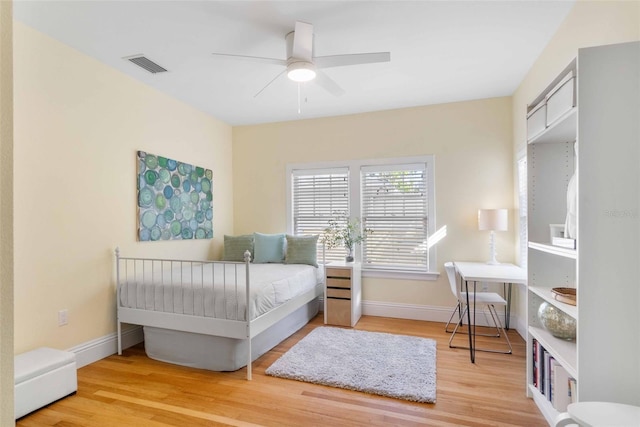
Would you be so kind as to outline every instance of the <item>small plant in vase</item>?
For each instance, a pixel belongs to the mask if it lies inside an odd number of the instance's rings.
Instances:
[[[351,220],[343,214],[335,217],[329,221],[329,225],[324,231],[321,241],[325,243],[329,249],[342,246],[347,250],[346,262],[354,262],[354,250],[355,246],[365,240],[368,233],[373,232],[368,229],[362,229],[361,222],[359,218]]]

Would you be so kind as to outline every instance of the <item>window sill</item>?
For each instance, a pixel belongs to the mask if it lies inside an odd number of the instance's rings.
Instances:
[[[436,271],[420,272],[405,270],[393,270],[371,269],[362,269],[362,277],[397,279],[410,280],[425,281],[434,281],[438,279],[440,273]]]

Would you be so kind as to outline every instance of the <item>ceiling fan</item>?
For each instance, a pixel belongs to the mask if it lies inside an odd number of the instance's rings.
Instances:
[[[297,21],[294,30],[285,35],[287,59],[282,59],[250,56],[219,53],[213,53],[213,55],[222,56],[273,64],[281,65],[285,68],[263,87],[254,97],[258,96],[270,85],[286,72],[289,79],[296,82],[305,82],[313,80],[320,86],[335,96],[342,96],[346,92],[334,81],[321,71],[321,69],[328,68],[390,61],[390,52],[380,52],[336,55],[318,57],[314,56],[314,44],[313,25],[305,22]]]

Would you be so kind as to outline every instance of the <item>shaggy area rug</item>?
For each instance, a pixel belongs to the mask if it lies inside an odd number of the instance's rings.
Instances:
[[[412,401],[434,403],[436,398],[436,340],[416,337],[329,327],[318,327],[296,344],[266,370],[266,375],[354,390]]]

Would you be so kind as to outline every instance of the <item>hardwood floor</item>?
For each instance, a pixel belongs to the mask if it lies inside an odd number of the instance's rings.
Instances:
[[[411,335],[432,338],[437,341],[437,402],[433,404],[415,403],[352,391],[266,376],[264,370],[314,328],[322,325],[322,314],[302,329],[254,362],[253,381],[247,381],[245,368],[228,374],[182,367],[147,359],[142,344],[126,350],[122,356],[113,355],[78,370],[78,392],[18,420],[17,427],[53,426],[63,427],[78,426],[399,426],[423,425],[432,426],[473,426],[490,425],[547,426],[546,422],[531,399],[525,396],[525,343],[514,330],[508,332],[515,352],[511,355],[477,352],[475,365],[470,363],[468,350],[448,348],[449,336],[441,323],[363,316],[355,329]],[[478,338],[478,344],[486,345],[496,338]],[[463,346],[465,335],[455,336]]]

